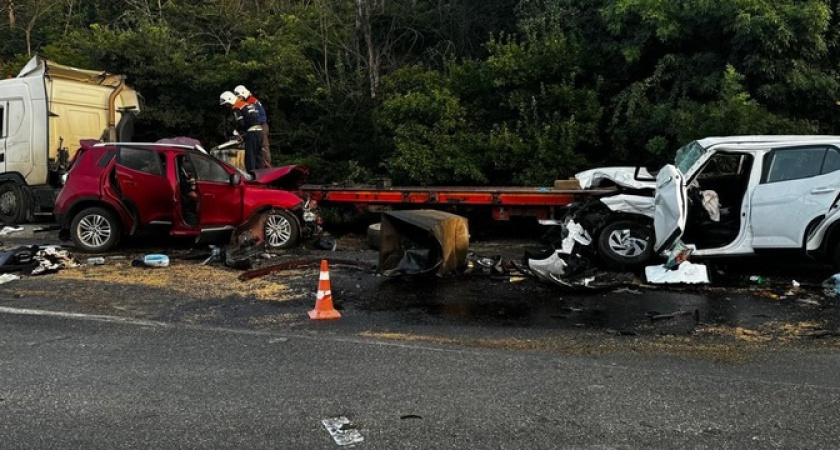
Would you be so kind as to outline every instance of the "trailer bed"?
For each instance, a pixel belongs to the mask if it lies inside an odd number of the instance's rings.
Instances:
[[[494,219],[499,220],[507,220],[512,216],[532,216],[540,220],[551,220],[555,218],[555,212],[573,203],[584,201],[592,196],[612,192],[608,190],[559,189],[551,187],[499,187],[495,186],[419,187],[410,186],[380,187],[369,185],[314,185],[310,184],[301,186],[300,191],[325,206],[336,205],[354,205],[360,209],[374,210],[384,207],[396,209],[421,208],[452,210],[490,208]]]

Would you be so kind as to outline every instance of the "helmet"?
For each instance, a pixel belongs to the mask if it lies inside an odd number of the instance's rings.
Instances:
[[[234,88],[234,92],[240,97],[244,99],[248,99],[251,95],[250,91],[242,85],[239,85]]]
[[[223,105],[227,104],[232,105],[236,104],[237,98],[233,93],[229,91],[226,91],[221,94],[219,99],[220,101],[219,105]]]

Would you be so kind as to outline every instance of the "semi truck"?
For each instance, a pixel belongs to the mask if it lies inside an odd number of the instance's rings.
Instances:
[[[27,63],[16,77],[0,80],[0,221],[10,225],[32,220],[38,213],[51,213],[55,200],[81,140],[95,139],[107,142],[130,142],[133,132],[133,117],[141,108],[140,97],[135,90],[126,84],[125,76],[66,66],[36,56]]]

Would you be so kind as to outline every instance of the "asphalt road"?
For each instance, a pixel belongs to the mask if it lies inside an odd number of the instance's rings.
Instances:
[[[323,333],[290,334],[49,313],[3,308],[0,314],[0,447],[7,449],[204,449],[253,449],[338,448],[320,421],[345,415],[365,439],[356,448],[385,449],[634,448],[838,448],[840,417],[836,414],[840,391],[840,357],[831,351],[783,351],[739,365],[696,360],[623,356],[590,358],[565,356],[537,351],[527,352],[395,342]]]

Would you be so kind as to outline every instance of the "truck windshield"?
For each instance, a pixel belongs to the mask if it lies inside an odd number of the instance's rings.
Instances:
[[[705,149],[696,141],[692,141],[692,142],[684,146],[677,150],[675,161],[675,166],[684,174],[698,161],[705,152]]]

